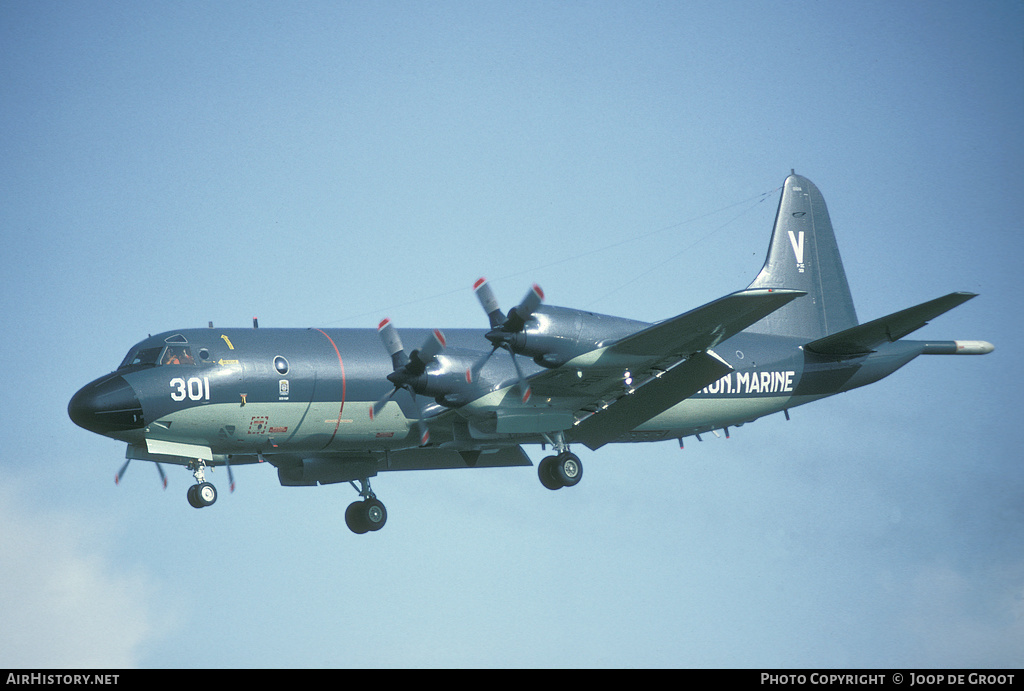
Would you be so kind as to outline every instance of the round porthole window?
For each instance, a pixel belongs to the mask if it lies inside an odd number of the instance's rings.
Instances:
[[[274,366],[277,372],[281,375],[287,374],[289,370],[289,366],[288,362],[285,358],[281,356],[277,356],[274,360]]]

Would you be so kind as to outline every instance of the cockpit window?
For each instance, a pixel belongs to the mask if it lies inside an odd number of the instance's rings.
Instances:
[[[118,369],[149,367],[161,365],[194,365],[195,361],[188,346],[172,346],[162,346],[144,348],[138,347],[131,350],[122,362]]]
[[[146,348],[135,347],[130,351],[122,362],[118,369],[122,369],[130,367],[147,366],[152,366],[156,365],[164,348],[160,346],[156,347]]]
[[[195,363],[189,346],[168,346],[165,351],[160,361],[160,365],[194,365]]]

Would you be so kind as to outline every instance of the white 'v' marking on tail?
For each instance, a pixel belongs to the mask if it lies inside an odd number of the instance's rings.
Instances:
[[[804,231],[799,231],[798,236],[792,231],[788,231],[788,234],[790,241],[795,253],[797,264],[804,264]]]

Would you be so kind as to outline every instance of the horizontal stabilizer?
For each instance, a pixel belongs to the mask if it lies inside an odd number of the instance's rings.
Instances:
[[[808,343],[805,349],[821,355],[841,357],[854,357],[872,352],[881,344],[898,340],[921,328],[934,318],[973,298],[977,294],[965,292],[956,292],[845,330]]]
[[[612,441],[641,424],[670,408],[731,371],[731,367],[719,358],[703,352],[696,354],[659,377],[652,379],[629,394],[621,397],[609,406],[583,420],[572,433],[574,438],[579,440],[589,448],[594,450]]]

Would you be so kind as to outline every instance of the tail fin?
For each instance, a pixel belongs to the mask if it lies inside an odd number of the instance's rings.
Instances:
[[[749,288],[781,288],[805,291],[807,295],[797,299],[748,328],[748,332],[793,336],[813,340],[848,329],[858,324],[852,298],[824,199],[815,185],[807,179],[794,173],[786,179],[778,210],[768,255],[764,266]]]

